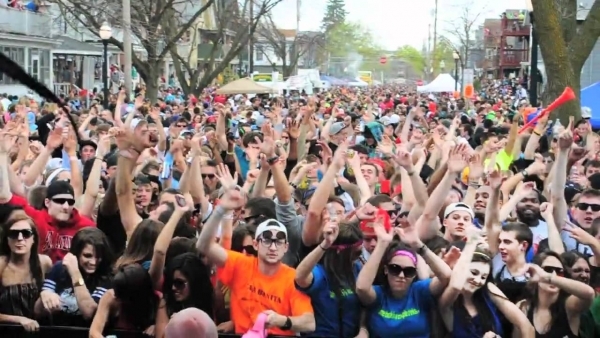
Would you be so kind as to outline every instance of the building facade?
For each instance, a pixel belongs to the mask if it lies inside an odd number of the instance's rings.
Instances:
[[[27,72],[50,88],[53,87],[52,72],[53,74],[51,51],[58,45],[53,30],[48,28],[52,26],[52,16],[45,12],[41,8],[37,11],[33,11],[26,8],[18,9],[0,5],[0,51],[24,68]],[[12,95],[22,95],[31,94],[30,90],[16,81],[3,74],[0,74],[0,92]]]

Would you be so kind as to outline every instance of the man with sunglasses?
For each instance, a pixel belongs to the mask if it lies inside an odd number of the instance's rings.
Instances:
[[[600,218],[600,191],[593,189],[586,189],[579,196],[571,209],[571,220],[576,225],[589,232],[592,230],[592,225],[596,219]],[[571,236],[570,232],[563,230],[561,234],[562,239],[567,251],[574,250],[586,255],[593,255],[592,249],[588,246],[580,243]]]
[[[39,236],[39,253],[48,255],[54,262],[61,260],[70,250],[71,240],[77,231],[85,227],[95,227],[96,225],[91,219],[81,216],[74,207],[75,203],[74,190],[69,182],[57,180],[53,182],[48,186],[46,196],[44,209],[38,210],[28,205],[25,199],[15,195],[9,200],[9,204],[22,206],[29,217],[31,217],[36,225]]]
[[[315,328],[315,321],[313,311],[309,297],[297,290],[294,284],[295,270],[281,262],[289,247],[287,228],[275,219],[268,219],[259,224],[255,233],[253,245],[257,252],[257,257],[248,256],[244,254],[225,249],[214,241],[219,225],[226,215],[231,215],[233,211],[244,206],[245,202],[244,194],[235,187],[228,189],[204,226],[197,243],[197,249],[219,268],[217,274],[220,281],[231,290],[230,303],[231,317],[235,319],[235,334],[242,334],[248,331],[262,312],[267,314],[266,324],[270,335],[290,335],[301,332],[312,332]]]

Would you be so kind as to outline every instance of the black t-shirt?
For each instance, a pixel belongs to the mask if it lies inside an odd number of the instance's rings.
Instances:
[[[99,207],[97,217],[97,228],[103,231],[107,237],[114,253],[119,256],[124,252],[126,245],[127,240],[127,236],[121,219],[119,211],[111,215],[106,215],[102,214]],[[149,214],[140,214],[140,218],[144,219],[148,218]]]

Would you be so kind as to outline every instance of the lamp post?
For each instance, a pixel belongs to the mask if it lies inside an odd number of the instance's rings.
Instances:
[[[112,35],[112,30],[108,22],[104,22],[101,27],[99,31],[99,35],[102,40],[103,44],[103,57],[102,70],[103,92],[103,104],[105,110],[108,106],[109,88],[108,85],[108,42]]]
[[[460,57],[460,56],[457,50],[453,52],[453,57],[455,64],[455,92],[458,91],[458,65]]]

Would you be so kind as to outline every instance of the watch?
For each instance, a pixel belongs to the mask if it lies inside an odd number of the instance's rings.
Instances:
[[[273,165],[279,158],[279,156],[274,156],[274,157],[267,159],[267,163],[270,165]]]
[[[284,325],[280,327],[280,329],[285,330],[290,330],[292,327],[292,322],[290,317],[286,317],[286,321]]]
[[[83,278],[79,278],[74,284],[73,282],[73,287],[85,286],[85,284]]]

